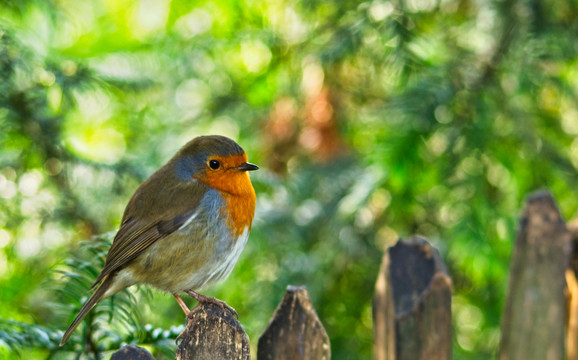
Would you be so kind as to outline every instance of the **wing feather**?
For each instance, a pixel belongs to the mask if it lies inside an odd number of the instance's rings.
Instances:
[[[172,191],[180,194],[177,199],[163,205],[158,199],[153,198],[152,202],[157,201],[157,211],[162,215],[152,219],[154,215],[141,206],[143,198],[151,198],[151,194],[147,193],[146,182],[135,194],[127,206],[122,224],[107,255],[104,267],[92,286],[93,288],[106,276],[120,269],[137,257],[150,246],[157,241],[169,235],[177,230],[187,222],[193,219],[199,209],[200,200],[205,191],[190,183],[173,187]],[[153,196],[158,196],[158,190]]]

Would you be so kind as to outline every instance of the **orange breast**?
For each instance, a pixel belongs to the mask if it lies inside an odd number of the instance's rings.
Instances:
[[[233,234],[237,236],[241,235],[246,227],[251,227],[255,209],[256,196],[247,171],[240,171],[234,168],[247,161],[247,157],[244,153],[243,155],[234,155],[216,158],[222,163],[223,171],[208,172],[200,180],[207,185],[219,191],[227,206],[222,210],[229,219],[229,224],[232,230]]]
[[[222,194],[227,206],[222,210],[227,212],[230,227],[231,227],[233,235],[237,236],[241,235],[246,227],[250,229],[254,215],[256,199],[254,191],[250,194],[243,196],[237,196],[226,193]]]

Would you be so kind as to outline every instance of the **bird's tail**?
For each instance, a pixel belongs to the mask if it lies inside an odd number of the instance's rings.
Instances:
[[[106,292],[109,288],[113,281],[114,275],[108,275],[97,289],[83,306],[69,327],[64,334],[60,343],[60,346],[63,346],[68,340],[73,332],[85,317],[103,297]]]

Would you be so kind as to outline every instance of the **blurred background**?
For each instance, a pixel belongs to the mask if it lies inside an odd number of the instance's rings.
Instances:
[[[383,251],[400,237],[422,234],[440,251],[453,278],[454,359],[485,359],[493,357],[498,348],[509,261],[520,209],[526,195],[540,188],[550,188],[567,220],[578,210],[578,41],[578,2],[559,0],[402,0],[387,1],[309,0],[236,0],[208,1],[170,0],[1,0],[0,11],[0,357],[73,358],[93,338],[91,357],[106,356],[124,340],[146,345],[159,359],[175,350],[171,336],[182,328],[184,316],[172,297],[146,288],[134,289],[102,304],[93,314],[91,330],[79,329],[63,350],[56,346],[96,275],[127,202],[138,185],[189,140],[201,134],[222,134],[237,140],[261,170],[251,174],[259,198],[251,239],[228,281],[203,290],[233,305],[254,346],[288,285],[306,285],[319,316],[331,339],[333,359],[370,359],[372,355],[372,293]]]

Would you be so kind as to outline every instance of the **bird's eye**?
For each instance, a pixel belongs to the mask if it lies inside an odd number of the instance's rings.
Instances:
[[[219,161],[215,160],[210,160],[208,164],[211,169],[216,170],[220,167],[220,165]]]

